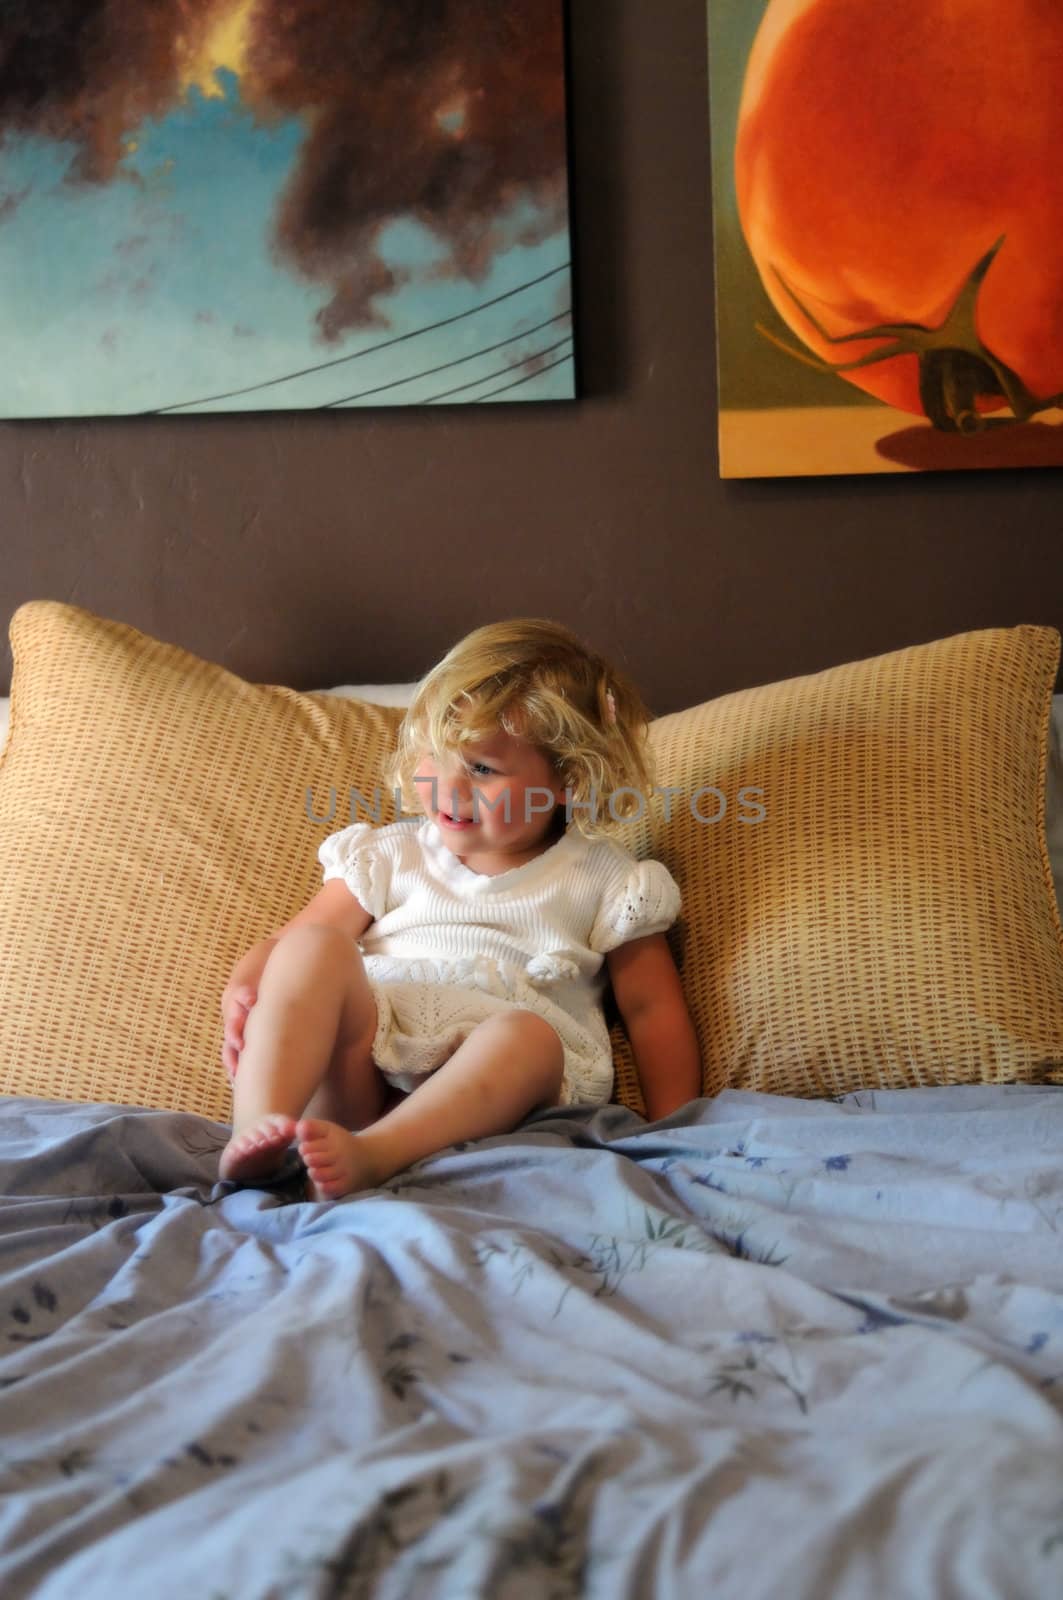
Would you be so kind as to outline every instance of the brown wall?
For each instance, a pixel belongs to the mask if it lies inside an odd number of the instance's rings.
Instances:
[[[711,239],[704,0],[572,0],[572,200],[577,230],[577,309],[584,398],[575,406],[485,408],[0,424],[0,615],[32,596],[65,599],[175,641],[248,677],[306,687],[340,681],[415,678],[466,629],[500,615],[549,614],[569,623],[632,670],[659,715],[718,693],[976,627],[1034,621],[1063,626],[1063,477],[1057,469],[725,483],[717,479]]]

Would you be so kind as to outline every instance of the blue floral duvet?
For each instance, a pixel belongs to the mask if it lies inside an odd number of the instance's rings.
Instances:
[[[619,1108],[540,1114],[512,1135],[448,1149],[364,1196],[307,1204],[294,1172],[262,1191],[217,1182],[217,1158],[228,1129],[190,1115],[19,1099],[0,1100],[0,1591],[7,1600],[110,1600],[126,1594],[228,1600],[316,1597],[712,1600],[1038,1600],[1063,1594],[1063,1089],[1016,1087],[863,1093],[833,1104],[728,1092],[651,1126]]]

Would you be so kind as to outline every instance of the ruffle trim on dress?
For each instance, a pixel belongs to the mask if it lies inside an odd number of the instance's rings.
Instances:
[[[525,974],[529,981],[537,988],[556,982],[568,980],[577,980],[580,976],[580,969],[577,963],[562,952],[539,953],[529,961],[525,968]]]
[[[370,975],[378,980],[432,984],[452,984],[474,989],[505,999],[511,999],[522,984],[519,969],[512,969],[513,977],[501,962],[480,953],[468,957],[452,958],[373,955]]]
[[[577,980],[581,975],[578,963],[562,951],[538,953],[521,968],[515,964],[500,961],[481,953],[462,958],[393,956],[374,955],[372,976],[383,980],[457,984],[510,1000],[518,1000],[531,988],[541,990],[559,982]]]
[[[388,874],[388,867],[375,843],[376,830],[370,824],[353,824],[323,841],[318,851],[318,858],[324,870],[325,881],[332,877],[341,877],[350,891],[376,922],[385,915]]]
[[[675,922],[680,910],[681,898],[678,886],[662,863],[655,860],[638,861],[629,872],[623,892],[613,904],[603,907],[590,938],[591,948],[604,954],[633,938],[665,931]]]

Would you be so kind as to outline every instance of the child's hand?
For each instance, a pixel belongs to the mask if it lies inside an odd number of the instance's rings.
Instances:
[[[224,1040],[221,1056],[223,1066],[230,1080],[235,1078],[240,1053],[243,1048],[246,1019],[257,997],[257,991],[253,985],[244,982],[236,986],[228,985],[223,993],[221,1003]]]

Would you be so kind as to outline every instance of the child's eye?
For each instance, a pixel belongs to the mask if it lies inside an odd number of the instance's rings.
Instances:
[[[480,762],[474,762],[470,764],[470,769],[474,771],[478,769],[481,772],[487,775],[492,775],[495,770]]]

